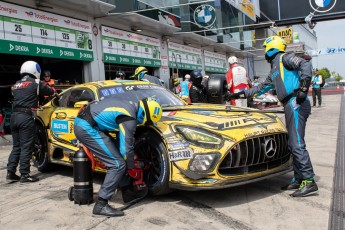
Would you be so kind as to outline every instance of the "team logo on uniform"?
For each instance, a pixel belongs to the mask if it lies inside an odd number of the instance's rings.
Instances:
[[[204,4],[197,7],[194,12],[194,19],[195,23],[201,27],[209,28],[213,26],[216,20],[216,16],[215,9],[213,6],[205,4]]]
[[[320,13],[324,13],[329,11],[334,8],[335,4],[336,4],[337,0],[309,0],[310,5],[313,10]]]

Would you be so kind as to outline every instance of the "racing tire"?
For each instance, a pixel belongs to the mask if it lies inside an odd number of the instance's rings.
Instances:
[[[37,125],[36,129],[35,138],[35,146],[32,159],[34,163],[34,164],[40,172],[46,172],[51,168],[51,164],[49,160],[47,141],[47,137],[44,129],[41,125]]]
[[[161,195],[166,194],[171,192],[171,189],[169,189],[169,179],[170,171],[169,164],[167,156],[168,152],[160,136],[156,133],[152,131],[146,131],[141,133],[136,140],[135,149],[135,154],[137,158],[141,160],[145,163],[144,172],[144,180],[147,185],[149,189],[149,193],[153,195]]]
[[[208,100],[208,103],[217,104],[223,104],[224,102],[224,96],[227,91],[227,85],[226,76],[223,74],[212,74],[209,79],[206,91]]]
[[[68,197],[70,201],[74,201],[74,188],[75,187],[71,186],[68,191]]]

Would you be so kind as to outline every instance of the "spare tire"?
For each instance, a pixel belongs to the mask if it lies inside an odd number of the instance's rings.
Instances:
[[[223,104],[224,102],[224,96],[227,91],[227,83],[225,74],[211,74],[208,81],[207,89],[206,89],[208,101],[209,103],[218,104]]]

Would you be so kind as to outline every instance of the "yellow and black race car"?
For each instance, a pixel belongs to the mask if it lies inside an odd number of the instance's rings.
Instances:
[[[153,126],[138,126],[136,136],[135,155],[145,162],[144,172],[146,181],[152,194],[163,194],[172,189],[194,190],[217,189],[243,184],[282,174],[292,170],[292,157],[288,149],[288,137],[286,128],[279,118],[273,113],[264,113],[258,110],[233,107],[225,109],[225,105],[205,104],[188,105],[168,90],[160,86],[147,82],[116,80],[109,80],[76,85],[60,93],[60,98],[55,98],[40,108],[37,114],[37,129],[35,141],[35,151],[32,158],[41,172],[48,170],[51,163],[68,165],[72,166],[73,154],[79,149],[73,144],[76,140],[73,123],[80,107],[88,102],[105,98],[110,96],[116,99],[116,95],[126,93],[130,98],[134,97],[140,99],[147,97],[154,97],[163,106],[163,116],[160,122]],[[96,171],[106,171],[104,165],[96,160]],[[110,135],[116,136],[116,131]]]

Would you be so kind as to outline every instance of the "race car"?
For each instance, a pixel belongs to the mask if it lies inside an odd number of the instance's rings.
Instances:
[[[286,128],[282,122],[275,114],[248,108],[228,107],[224,105],[206,104],[193,104],[189,105],[165,88],[148,82],[120,80],[107,80],[76,85],[60,93],[59,97],[53,99],[38,110],[36,119],[37,127],[33,160],[39,171],[43,172],[49,170],[52,163],[73,166],[73,155],[79,148],[74,145],[76,141],[73,124],[80,107],[91,101],[102,100],[107,97],[113,97],[116,101],[116,95],[127,94],[129,99],[133,98],[140,99],[153,96],[162,106],[163,114],[161,121],[151,126],[138,126],[135,135],[135,157],[140,159],[145,163],[144,172],[144,178],[152,195],[167,193],[173,189],[192,190],[219,189],[252,182],[283,174],[292,170],[292,156],[288,149],[288,136]],[[96,171],[105,173],[106,167],[96,158]],[[116,139],[117,130],[110,134]]]

